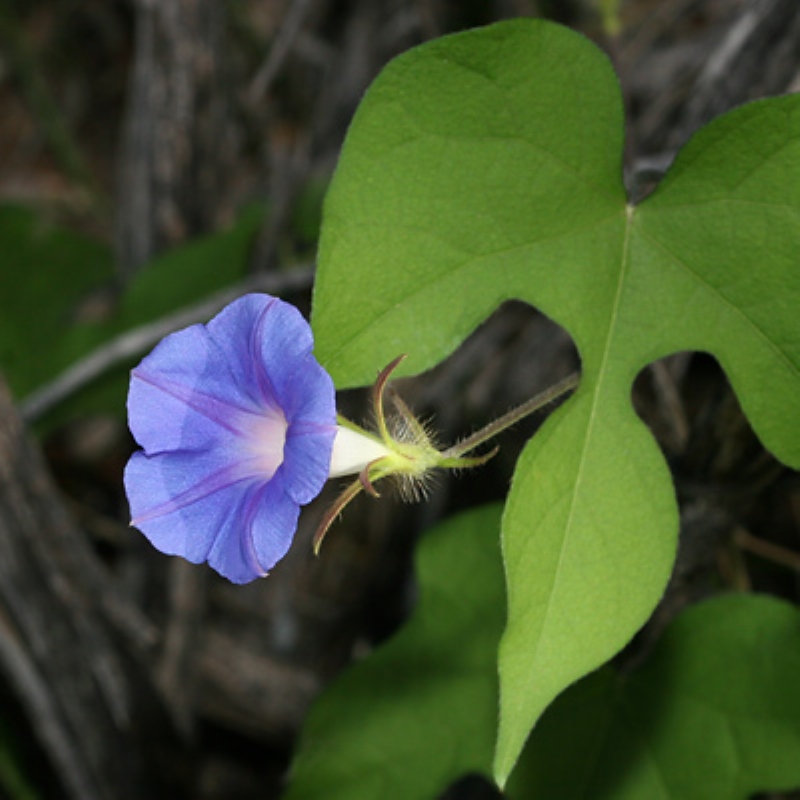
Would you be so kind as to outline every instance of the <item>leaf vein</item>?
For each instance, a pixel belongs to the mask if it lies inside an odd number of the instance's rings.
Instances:
[[[481,254],[473,254],[430,278],[419,282],[412,292],[408,292],[398,301],[388,304],[384,310],[373,316],[351,334],[343,345],[332,353],[332,358],[338,357],[347,347],[348,343],[366,334],[373,326],[378,325],[388,316],[402,306],[407,305],[410,300],[432,290],[436,285],[449,279],[461,271],[473,268],[482,260],[508,255],[518,251],[523,252],[527,249],[549,242],[590,230],[607,222],[619,213],[615,208],[614,213],[592,221],[588,224],[553,236],[545,236],[535,240]],[[386,224],[372,224],[373,229],[385,228],[394,231],[398,230],[398,225]],[[402,230],[422,232],[429,236],[428,231],[410,226],[403,226]],[[505,296],[499,301],[512,298]]]
[[[564,528],[564,536],[560,550],[541,628],[537,649],[544,636],[550,617],[551,601],[556,594],[566,550],[566,542],[573,528],[573,523],[576,510],[576,501],[583,478],[587,459],[586,455],[596,421],[606,366],[610,358],[611,345],[620,311],[625,280],[629,266],[629,256],[633,211],[633,205],[626,208],[626,222],[619,276],[609,320],[606,338],[603,348],[603,353],[587,422],[586,431],[580,456],[568,513]]]
[[[754,332],[766,345],[767,349],[773,352],[778,360],[784,364],[790,373],[800,380],[800,365],[796,365],[787,354],[774,342],[757,321],[747,314],[734,302],[725,296],[723,292],[703,277],[701,273],[691,267],[688,262],[679,256],[651,233],[641,229],[642,235],[669,258],[673,262],[684,269],[698,284],[725,305],[737,316],[748,324]]]

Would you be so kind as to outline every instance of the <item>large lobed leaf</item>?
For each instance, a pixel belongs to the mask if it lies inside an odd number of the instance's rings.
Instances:
[[[647,619],[664,589],[674,558],[677,516],[668,470],[653,440],[630,406],[631,383],[638,372],[655,358],[683,349],[709,350],[723,365],[758,435],[780,459],[800,466],[800,268],[800,96],[753,103],[720,118],[693,138],[656,192],[635,208],[627,203],[621,172],[623,118],[617,81],[607,59],[582,36],[536,20],[515,20],[425,44],[391,62],[369,90],[352,124],[325,206],[313,320],[318,354],[340,387],[368,383],[380,366],[407,351],[407,371],[422,371],[446,356],[505,299],[526,299],[568,329],[581,353],[583,375],[580,388],[527,446],[518,465],[503,521],[503,544],[510,616],[500,649],[501,715],[495,774],[503,785],[532,726],[559,691],[615,654]]]

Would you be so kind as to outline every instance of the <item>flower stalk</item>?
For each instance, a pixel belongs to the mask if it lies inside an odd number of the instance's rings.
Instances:
[[[406,356],[401,354],[380,372],[372,389],[372,401],[376,430],[374,434],[339,416],[337,437],[334,443],[330,477],[357,473],[358,477],[344,489],[320,522],[313,540],[314,553],[318,553],[329,528],[343,510],[362,490],[374,497],[380,496],[374,484],[385,478],[395,476],[400,479],[401,492],[408,500],[425,497],[427,482],[432,471],[438,469],[458,470],[478,467],[489,461],[499,450],[496,446],[486,454],[469,455],[475,450],[524,418],[548,405],[577,386],[580,377],[575,373],[505,414],[478,431],[444,450],[438,449],[431,433],[413,414],[407,405],[389,384],[389,378]],[[385,407],[387,391],[398,416],[393,420],[387,417]]]
[[[552,386],[518,406],[442,453],[445,458],[457,458],[483,444],[523,419],[549,405],[560,397],[576,388],[579,382],[579,373],[574,372]]]

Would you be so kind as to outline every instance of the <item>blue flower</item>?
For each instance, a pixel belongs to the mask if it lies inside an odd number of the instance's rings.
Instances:
[[[379,373],[372,394],[376,432],[370,432],[336,415],[333,381],[312,355],[313,340],[310,328],[296,308],[268,295],[251,294],[238,299],[205,325],[196,325],[167,337],[132,372],[128,401],[129,427],[142,450],[133,454],[125,470],[125,485],[133,518],[131,524],[139,528],[159,551],[198,563],[205,562],[234,583],[245,583],[265,575],[288,551],[296,530],[300,508],[317,496],[328,478],[357,474],[322,519],[312,542],[317,551],[333,520],[361,490],[378,497],[374,483],[394,476],[407,499],[420,499],[431,470],[471,468],[485,463],[497,450],[481,456],[466,455],[502,430],[576,385],[576,375],[448,449],[437,449],[426,426],[418,421],[396,392],[390,393],[397,416],[386,418],[383,398],[389,377],[406,356],[399,356]]]
[[[239,298],[206,325],[196,325],[167,337],[132,372],[128,404],[130,429],[142,450],[132,455],[124,474],[133,522],[159,551],[183,557],[194,563],[205,562],[234,583],[244,583],[266,574],[285,554],[294,538],[300,507],[316,497],[330,474],[332,449],[337,432],[334,386],[330,378],[312,355],[313,340],[308,324],[294,307],[270,296],[253,294]]]

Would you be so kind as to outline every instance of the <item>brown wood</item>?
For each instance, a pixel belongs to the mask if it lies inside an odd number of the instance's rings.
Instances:
[[[221,53],[224,24],[223,5],[214,0],[177,0],[163,3],[138,0],[136,7],[135,59],[131,73],[123,142],[119,158],[117,196],[117,260],[124,279],[162,250],[210,229],[219,199],[219,183],[229,166],[226,154],[226,102],[222,84]]]
[[[142,663],[135,659],[104,610],[112,591],[89,544],[68,515],[38,451],[23,429],[5,384],[0,379],[0,679],[21,710],[19,726],[27,727],[46,757],[59,796],[81,800],[119,800],[181,795],[175,787],[175,765],[180,764],[169,721]]]

